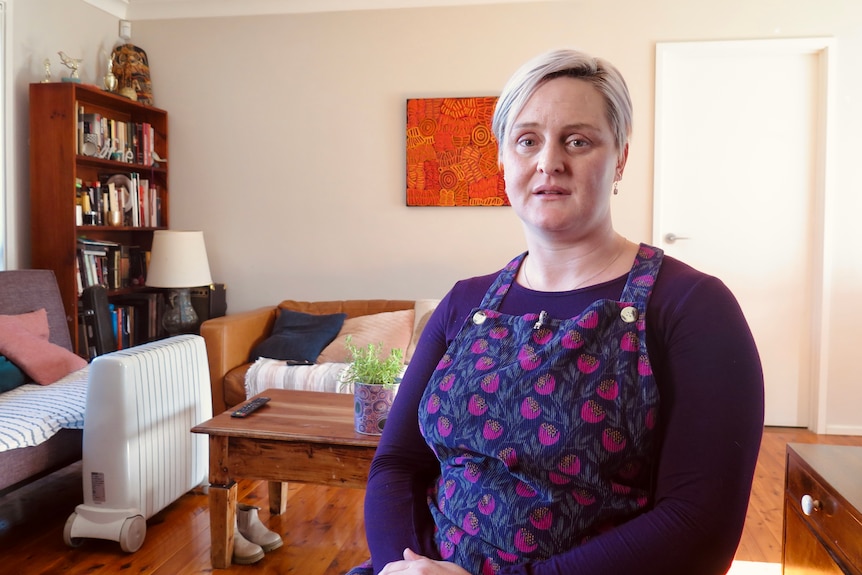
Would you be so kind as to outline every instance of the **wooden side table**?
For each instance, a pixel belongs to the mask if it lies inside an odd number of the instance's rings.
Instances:
[[[270,511],[277,514],[284,510],[286,491],[282,482],[295,481],[344,487],[365,488],[370,465],[380,437],[360,434],[353,429],[353,394],[342,394],[271,389],[259,394],[272,398],[266,405],[245,418],[230,417],[231,409],[193,428],[192,432],[209,434],[210,464],[209,476],[210,484],[209,497],[212,563],[214,568],[230,567],[232,556],[237,493],[236,478],[262,479],[270,482]]]
[[[782,553],[783,575],[862,575],[862,447],[815,444],[788,444],[785,488],[783,549]]]

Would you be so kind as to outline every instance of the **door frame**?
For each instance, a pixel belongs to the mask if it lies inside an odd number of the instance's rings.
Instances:
[[[818,60],[819,82],[817,88],[817,130],[815,146],[815,208],[811,216],[814,241],[812,264],[813,269],[809,343],[811,350],[808,429],[820,434],[827,433],[827,401],[829,377],[830,323],[834,264],[832,256],[834,243],[835,215],[835,160],[831,151],[834,147],[836,96],[836,42],[833,37],[687,42],[657,42],[656,47],[653,202],[653,245],[661,245],[663,229],[661,213],[663,181],[662,130],[664,116],[673,112],[664,108],[663,78],[668,66],[668,59],[680,53],[688,56],[765,54],[799,55],[816,55]]]

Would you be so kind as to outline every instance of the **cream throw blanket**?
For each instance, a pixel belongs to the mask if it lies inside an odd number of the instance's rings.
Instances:
[[[309,365],[288,365],[282,360],[259,358],[249,369],[246,373],[245,379],[246,397],[251,397],[267,389],[287,389],[326,392],[353,393],[352,385],[342,385],[340,380],[342,372],[348,367],[349,363],[337,363],[331,362]]]

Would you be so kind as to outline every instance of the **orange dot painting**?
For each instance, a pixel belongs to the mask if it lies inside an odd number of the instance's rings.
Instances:
[[[491,130],[491,121],[497,97],[468,97],[464,98],[427,98],[407,100],[406,144],[406,194],[408,206],[509,206],[502,175],[497,164],[497,144]]]

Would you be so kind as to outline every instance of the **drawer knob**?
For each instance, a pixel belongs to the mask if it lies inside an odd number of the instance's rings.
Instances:
[[[801,501],[801,506],[803,513],[807,516],[809,516],[816,511],[822,510],[822,505],[821,501],[817,500],[807,494],[802,496]]]

